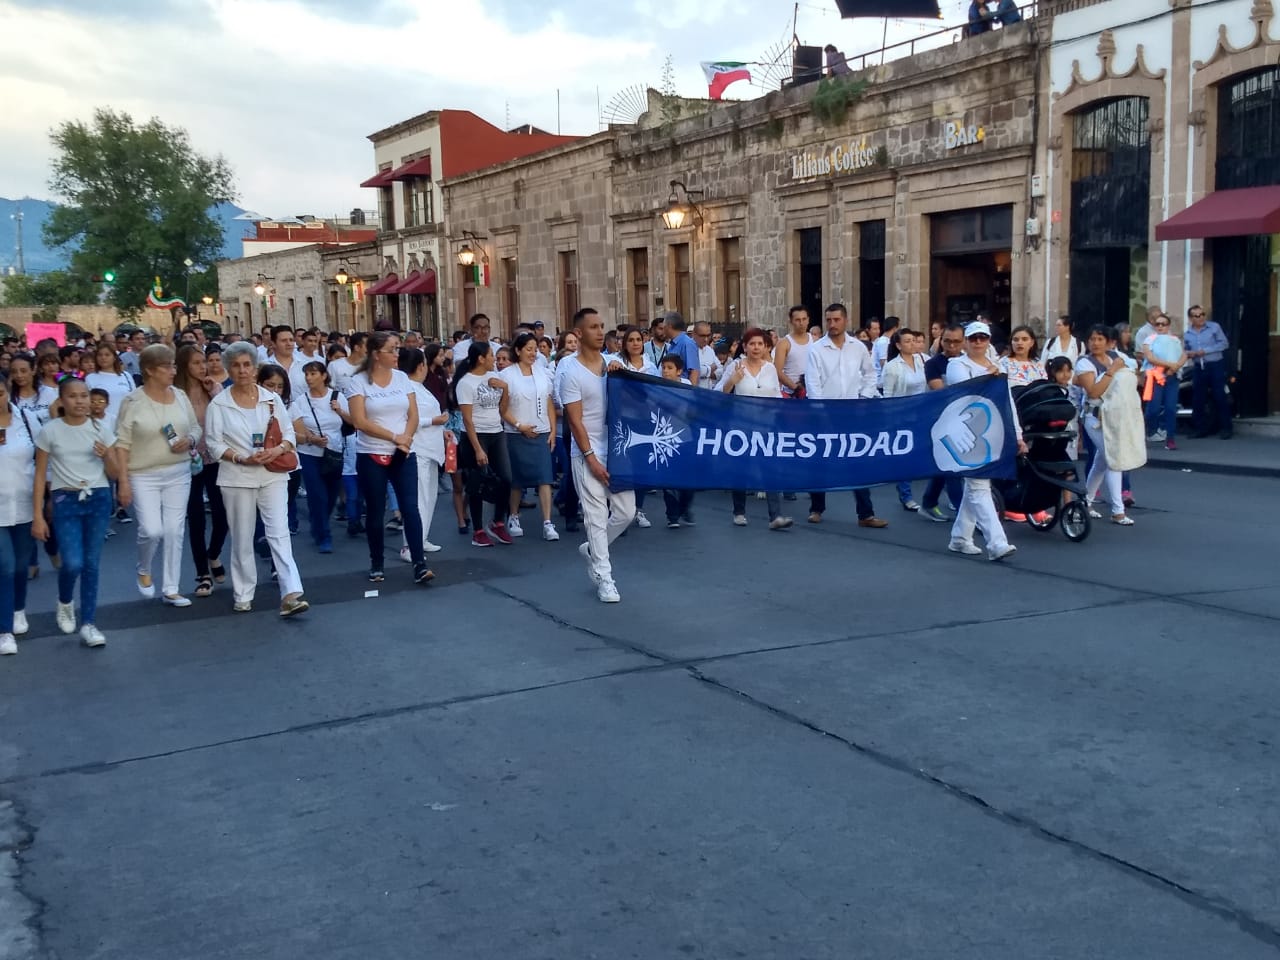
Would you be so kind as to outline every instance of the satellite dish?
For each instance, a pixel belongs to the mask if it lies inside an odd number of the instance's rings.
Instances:
[[[648,108],[648,86],[644,84],[636,84],[620,91],[611,98],[601,111],[600,122],[606,125],[634,125]]]

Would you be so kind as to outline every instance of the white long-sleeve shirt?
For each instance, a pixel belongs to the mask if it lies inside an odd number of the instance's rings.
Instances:
[[[262,446],[273,406],[280,425],[283,440],[296,448],[296,433],[288,411],[279,396],[259,385],[257,405],[250,409],[241,408],[233,399],[231,389],[224,390],[211,400],[206,417],[206,445],[213,460],[220,460],[228,449],[243,457],[251,456]],[[259,488],[274,482],[286,482],[289,474],[273,472],[258,464],[240,464],[224,461],[219,466],[218,486],[237,488]],[[260,440],[255,444],[255,434]]]
[[[877,388],[875,368],[869,350],[859,341],[846,335],[843,346],[837,346],[829,336],[824,336],[810,347],[804,376],[808,399],[850,399],[875,397]]]

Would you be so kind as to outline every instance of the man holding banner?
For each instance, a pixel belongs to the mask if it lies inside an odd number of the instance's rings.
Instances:
[[[835,303],[826,308],[824,317],[828,333],[809,348],[804,378],[807,399],[813,400],[832,399],[871,399],[877,396],[876,372],[870,353],[863,344],[847,336],[848,317],[844,304]],[[876,517],[869,492],[865,487],[854,490],[859,527],[878,529],[887,527],[888,521]],[[826,508],[826,492],[812,492],[810,496],[811,511],[807,521],[815,524],[820,523]]]
[[[572,437],[571,460],[574,481],[581,503],[588,541],[578,548],[588,565],[589,576],[596,585],[598,600],[607,603],[619,603],[620,595],[613,580],[609,547],[625,531],[635,517],[635,490],[609,492],[610,476],[607,467],[609,448],[606,382],[606,363],[602,354],[605,337],[604,321],[594,309],[584,308],[573,317],[579,340],[578,353],[562,361],[563,369],[556,372],[560,382],[560,398]]]

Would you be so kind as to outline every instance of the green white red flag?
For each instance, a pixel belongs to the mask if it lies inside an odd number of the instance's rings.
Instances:
[[[751,81],[751,73],[744,62],[721,61],[719,62],[702,62],[701,65],[708,83],[708,95],[710,99],[718,100],[722,99],[725,89],[731,84],[740,80]]]

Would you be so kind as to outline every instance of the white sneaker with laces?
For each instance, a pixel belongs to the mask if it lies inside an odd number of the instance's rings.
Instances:
[[[578,549],[580,554],[586,563],[589,576],[593,583],[599,585],[602,581],[595,571],[592,563],[589,548],[589,543],[583,542]]]
[[[23,636],[29,632],[29,626],[25,611],[15,611],[13,621],[13,632],[15,636]]]
[[[57,602],[55,612],[55,621],[60,631],[65,634],[71,634],[75,632],[76,628],[76,617],[74,603],[65,603]]]
[[[1000,561],[1014,555],[1017,551],[1017,547],[1011,544],[1007,544],[1001,548],[988,548],[987,552],[987,556],[990,561]]]
[[[439,552],[444,548],[428,541],[424,543],[424,552],[429,553]]]
[[[611,580],[602,580],[599,584],[597,590],[597,595],[599,600],[604,603],[616,603],[620,602],[621,598],[616,586]]]
[[[515,516],[509,517],[506,525],[508,534],[514,538],[522,537],[524,534],[519,518]]]
[[[952,552],[959,553],[965,555],[981,555],[984,551],[978,547],[971,541],[966,541],[958,539],[952,539],[948,545],[948,549]]]
[[[400,548],[399,557],[403,562],[408,563],[412,562],[411,554],[408,545],[404,545]]]
[[[90,648],[98,648],[104,646],[106,642],[105,637],[94,624],[84,624],[80,631],[81,642],[83,646]]]
[[[553,522],[546,520],[543,524],[543,540],[551,542],[558,541],[560,536]]]
[[[0,656],[7,655],[15,655],[17,651],[16,639],[12,633],[0,634]]]
[[[651,527],[651,523],[643,511],[638,510],[636,514],[635,522],[638,527],[642,529],[647,529]]]

